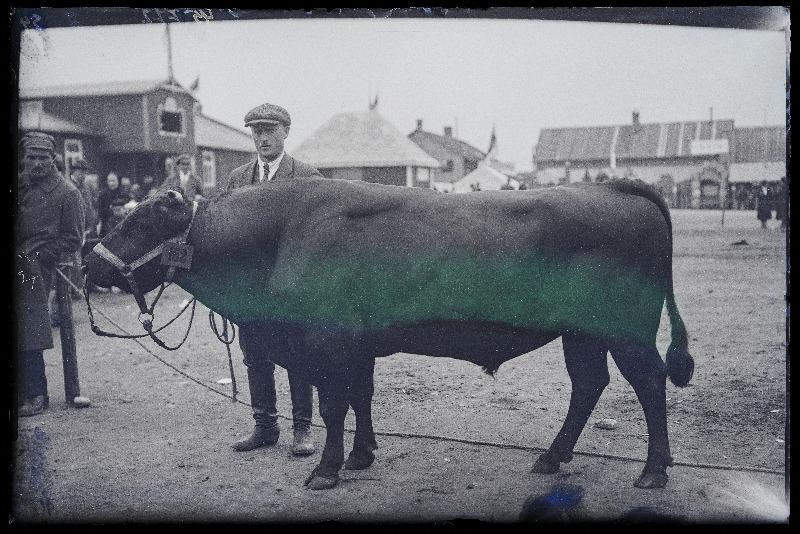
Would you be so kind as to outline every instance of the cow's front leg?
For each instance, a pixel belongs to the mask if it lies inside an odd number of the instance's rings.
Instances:
[[[554,473],[558,471],[561,463],[568,463],[572,458],[572,451],[591,413],[610,379],[607,366],[607,346],[598,340],[570,335],[565,335],[562,339],[566,365],[572,384],[571,398],[568,412],[562,427],[548,450],[539,457],[535,463],[532,472],[537,473]]]
[[[326,427],[326,439],[320,462],[314,469],[305,482],[306,487],[313,490],[329,489],[335,487],[339,479],[339,472],[344,460],[344,423],[348,407],[346,388],[340,383],[333,384],[318,385],[317,389],[319,398],[319,410]]]
[[[350,404],[354,410],[356,421],[356,429],[352,449],[345,463],[345,469],[352,470],[359,470],[368,468],[374,462],[375,456],[373,451],[378,448],[375,438],[372,420],[371,407],[374,390],[374,371],[375,359],[371,356],[360,359],[355,369],[350,394]]]

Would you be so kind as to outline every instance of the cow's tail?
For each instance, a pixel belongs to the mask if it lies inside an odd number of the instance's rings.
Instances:
[[[671,342],[666,355],[666,367],[668,375],[673,384],[679,387],[686,387],[692,378],[694,367],[694,361],[688,350],[688,334],[675,302],[672,271],[672,256],[670,252],[667,274],[666,293],[666,305],[671,327]],[[670,238],[670,251],[672,250],[672,226],[669,208],[664,198],[656,189],[640,180],[618,179],[604,183],[613,189],[621,192],[646,198],[658,206],[668,225]]]
[[[675,302],[671,272],[670,273],[666,299],[666,304],[671,326],[671,342],[666,354],[666,365],[667,373],[672,383],[679,387],[686,387],[692,378],[694,367],[694,361],[688,350],[688,337],[686,329]]]

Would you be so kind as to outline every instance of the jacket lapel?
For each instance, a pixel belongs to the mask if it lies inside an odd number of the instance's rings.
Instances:
[[[282,180],[287,180],[293,178],[293,169],[294,167],[293,162],[294,160],[287,154],[285,152],[283,158],[277,171],[273,178],[273,181]]]

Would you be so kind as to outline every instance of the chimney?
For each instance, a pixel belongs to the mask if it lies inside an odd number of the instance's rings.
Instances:
[[[423,120],[421,119],[417,119],[417,130],[422,130],[423,126]]]
[[[448,126],[447,126],[445,127],[444,128],[444,135],[447,137],[452,137],[452,127]]]
[[[640,116],[639,110],[635,109],[634,109],[632,113],[632,118],[633,126],[637,128],[640,124],[639,119],[639,114]]]

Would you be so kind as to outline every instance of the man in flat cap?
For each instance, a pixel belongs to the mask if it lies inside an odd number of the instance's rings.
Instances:
[[[174,161],[174,165],[171,172],[164,181],[159,189],[163,190],[180,188],[183,192],[185,197],[191,200],[196,200],[203,197],[203,189],[200,179],[192,173],[191,166],[192,156],[188,154],[180,154]]]
[[[291,121],[289,113],[282,107],[270,104],[264,104],[253,109],[245,115],[245,126],[250,128],[258,155],[254,161],[233,170],[229,175],[226,192],[245,186],[261,186],[271,181],[291,180],[297,177],[323,177],[316,168],[293,158],[284,152],[284,142],[289,132]],[[267,336],[255,325],[239,324],[240,345],[248,372],[248,378],[255,425],[252,435],[246,439],[232,444],[236,451],[245,451],[275,444],[279,436],[274,373],[275,366],[270,357],[270,351],[277,349],[262,342]],[[315,451],[310,430],[312,419],[313,387],[302,377],[290,371],[288,374],[292,404],[294,439],[292,453],[296,455],[309,455]]]
[[[84,211],[81,195],[77,188],[59,173],[55,165],[55,143],[52,137],[44,133],[30,132],[22,137],[20,148],[23,154],[22,169],[18,177],[17,204],[15,226],[16,268],[15,303],[17,330],[18,399],[20,403],[18,415],[24,417],[41,413],[49,403],[43,351],[54,347],[48,309],[48,292],[53,283],[54,269],[61,259],[67,260],[81,248],[84,228]]]

